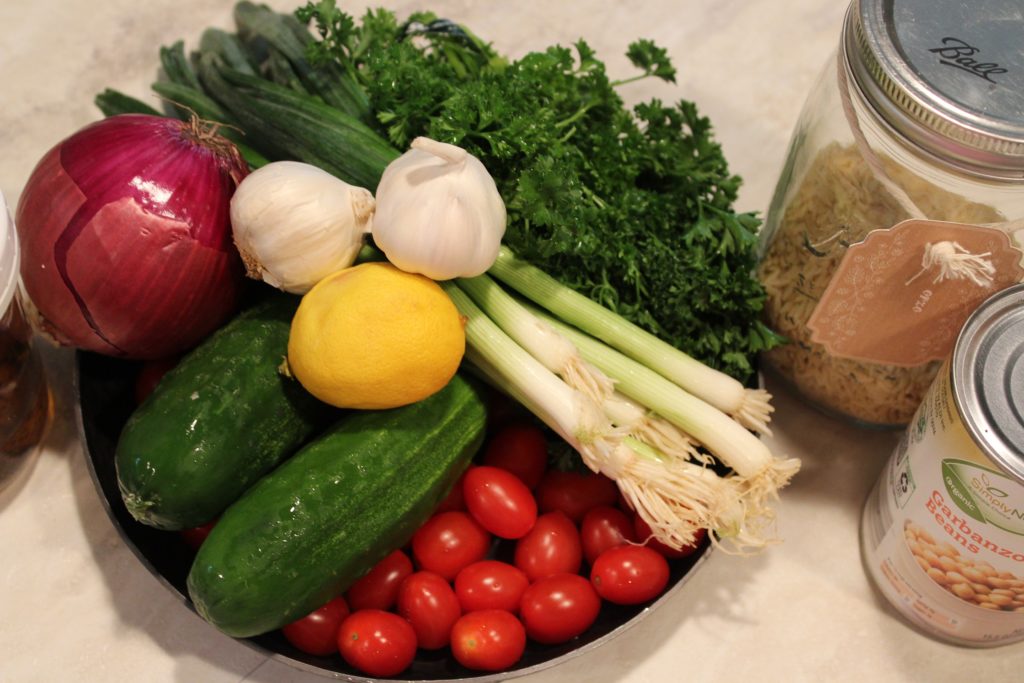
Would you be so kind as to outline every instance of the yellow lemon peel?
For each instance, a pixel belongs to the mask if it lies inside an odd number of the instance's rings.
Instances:
[[[465,350],[464,320],[448,296],[437,283],[427,277],[402,271],[388,263],[371,262],[344,269],[324,278],[304,296],[293,319],[289,338],[287,363],[291,373],[307,390],[322,401],[338,407],[360,409],[385,409],[415,403],[443,388],[455,374]]]

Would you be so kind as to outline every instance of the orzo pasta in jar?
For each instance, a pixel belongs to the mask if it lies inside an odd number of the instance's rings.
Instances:
[[[996,6],[1016,4],[1010,0],[986,0],[981,6],[948,0],[855,0],[849,9],[838,50],[811,91],[793,135],[787,159],[762,231],[762,250],[758,273],[767,293],[766,321],[791,342],[764,355],[765,364],[819,408],[876,427],[908,424],[954,338],[953,321],[960,324],[979,302],[1020,278],[1017,271],[994,273],[989,251],[948,236],[989,229],[1002,232],[1014,266],[1020,266],[1024,229],[1024,55],[1018,45],[1024,22],[997,22]],[[937,315],[942,309],[948,345],[934,344],[926,355],[901,352],[929,331],[913,315],[926,305]],[[901,251],[866,239],[874,232],[903,224],[915,232]],[[940,241],[929,224],[903,222],[921,218],[953,231],[942,234],[945,262],[927,265]],[[908,263],[924,272],[918,279],[895,275]],[[870,315],[890,295],[896,298],[877,320]],[[855,255],[864,262],[834,283]],[[906,315],[890,313],[905,301]]]

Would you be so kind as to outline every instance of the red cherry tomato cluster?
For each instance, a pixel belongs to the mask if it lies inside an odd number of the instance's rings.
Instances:
[[[397,676],[411,664],[418,650],[448,649],[466,669],[499,672],[514,666],[522,656],[528,639],[548,645],[566,642],[585,632],[596,621],[603,602],[631,605],[647,602],[661,594],[669,580],[668,558],[686,556],[698,547],[674,551],[650,539],[650,530],[623,502],[614,483],[602,476],[549,470],[544,432],[531,424],[511,423],[498,427],[475,464],[466,472],[432,516],[415,533],[407,549],[394,550],[335,600],[281,630],[297,649],[320,657],[339,653],[349,665],[366,675],[381,677]],[[494,559],[499,547],[510,562]]]

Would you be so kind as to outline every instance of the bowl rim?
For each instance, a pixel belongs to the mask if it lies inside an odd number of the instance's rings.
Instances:
[[[356,683],[377,683],[383,680],[389,683],[496,683],[534,674],[574,659],[607,643],[633,627],[654,610],[668,602],[687,583],[713,552],[714,544],[705,543],[692,565],[673,585],[650,604],[631,617],[603,635],[558,656],[527,667],[469,677],[453,678],[394,678],[382,679],[360,676],[323,668],[288,656],[265,647],[247,638],[231,638],[237,643],[263,655],[269,660],[274,660],[296,669],[328,678]],[[108,518],[122,541],[145,568],[197,618],[201,620],[191,600],[165,577],[127,535],[102,488],[87,438],[82,407],[80,362],[84,351],[76,350],[72,374],[72,387],[75,425],[83,456],[96,494]]]

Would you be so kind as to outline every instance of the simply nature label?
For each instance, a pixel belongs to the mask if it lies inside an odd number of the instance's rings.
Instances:
[[[1000,473],[963,460],[943,460],[942,465],[942,474],[947,492],[954,503],[961,511],[977,521],[990,524],[1016,535],[1024,535],[1024,498],[1017,483]]]

